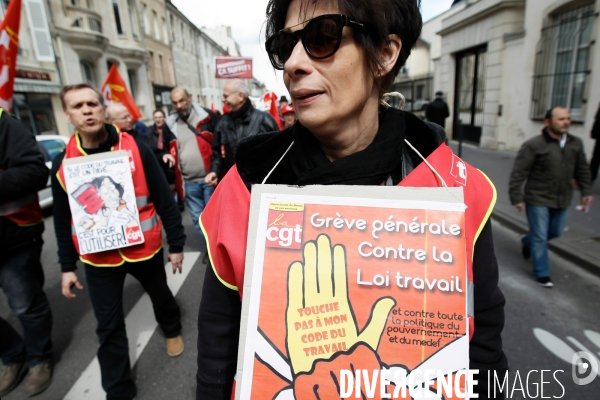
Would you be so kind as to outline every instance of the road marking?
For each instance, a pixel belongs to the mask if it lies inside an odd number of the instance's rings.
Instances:
[[[156,329],[158,325],[155,319],[151,301],[147,293],[144,293],[126,317],[125,322],[127,329],[127,336],[129,344],[129,351],[131,366],[133,367]],[[104,400],[106,395],[101,385],[100,367],[96,356],[69,391],[64,398],[64,400]],[[182,274],[173,275],[171,264],[167,263],[165,266],[167,273],[167,279],[168,285],[175,297],[200,255],[200,252],[184,252],[183,270]]]
[[[578,358],[574,358],[575,353],[580,351],[587,352],[590,356],[595,358],[596,364],[600,364],[600,359],[590,350],[579,341],[571,336],[567,336],[567,340],[577,347],[575,349],[570,345],[558,337],[551,333],[540,328],[534,328],[533,332],[538,341],[552,353],[559,358],[573,365]],[[600,333],[590,330],[584,330],[584,335],[596,346],[600,347]],[[600,370],[593,369],[599,377],[600,375]],[[600,354],[599,352],[595,354]]]

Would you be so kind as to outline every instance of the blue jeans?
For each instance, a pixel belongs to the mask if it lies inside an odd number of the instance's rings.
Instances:
[[[195,227],[199,233],[203,238],[203,235],[199,225],[199,218],[214,191],[214,187],[209,186],[203,181],[199,182],[185,182],[185,201]]]
[[[15,254],[2,254],[0,261],[0,284],[8,300],[8,304],[19,320],[23,329],[24,337],[23,339],[4,319],[0,318],[0,357],[4,365],[10,365],[25,361],[32,367],[52,360],[53,348],[51,339],[52,315],[47,298],[43,290],[44,282],[44,273],[40,261],[42,242],[41,237],[36,243]]]
[[[548,241],[561,235],[565,227],[568,213],[568,208],[551,208],[539,206],[526,205],[526,211],[530,229],[529,234],[522,238],[522,242],[523,246],[530,249],[532,255],[534,270],[535,277],[545,277],[550,276],[548,254]]]

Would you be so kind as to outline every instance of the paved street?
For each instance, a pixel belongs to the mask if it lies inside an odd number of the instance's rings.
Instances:
[[[600,179],[597,179],[593,187],[593,194],[597,202],[588,213],[579,212],[575,208],[580,199],[580,191],[575,191],[571,205],[565,231],[561,237],[550,242],[550,248],[572,261],[600,275],[600,215]],[[494,217],[521,233],[528,232],[527,218],[524,212],[518,212],[510,202],[508,191],[509,177],[513,166],[516,153],[507,151],[497,151],[481,149],[471,145],[464,145],[462,151],[462,158],[467,162],[482,170],[492,181],[496,187],[498,196],[494,212]],[[450,145],[458,155],[458,144],[454,140]],[[590,156],[591,149],[587,149],[587,155]]]
[[[186,234],[188,238],[185,249],[184,269],[188,260],[196,260],[176,296],[182,312],[183,333],[186,349],[180,357],[171,358],[166,354],[163,335],[158,331],[153,331],[155,323],[151,308],[143,306],[143,290],[135,279],[128,277],[125,284],[124,297],[124,311],[127,316],[127,327],[131,345],[131,330],[141,331],[138,336],[141,340],[148,332],[151,336],[139,359],[133,367],[133,375],[138,385],[138,399],[192,399],[195,393],[196,337],[197,313],[205,267],[201,262],[199,237],[186,210],[183,215]],[[77,299],[68,300],[62,296],[60,285],[60,269],[57,262],[56,249],[52,215],[46,218],[45,242],[42,259],[46,276],[45,289],[53,312],[54,324],[52,333],[55,350],[55,370],[53,383],[50,388],[35,398],[42,400],[68,399],[72,400],[105,399],[97,373],[89,379],[82,374],[94,360],[97,348],[95,330],[96,324],[87,291],[84,271],[80,268],[77,272],[85,290],[77,292]],[[18,321],[8,308],[6,299],[2,293],[0,297],[0,314],[21,331]],[[1,399],[12,400],[26,398],[20,387]],[[85,389],[79,392],[71,391],[75,386]],[[173,280],[172,272],[168,272],[169,281]],[[140,314],[147,318],[135,317]]]
[[[546,289],[537,286],[530,273],[530,264],[521,258],[517,233],[495,223],[494,234],[501,275],[500,285],[507,298],[504,343],[512,371],[507,383],[514,399],[542,398],[534,393],[540,381],[540,370],[564,370],[556,374],[566,393],[561,397],[563,390],[550,373],[544,374],[544,396],[568,399],[597,399],[600,388],[600,377],[588,386],[576,386],[571,379],[571,364],[553,353],[568,359],[573,352],[585,347],[597,356],[600,351],[600,278],[561,258],[551,254],[552,275],[557,287]],[[186,350],[180,358],[170,359],[164,349],[164,340],[159,332],[153,331],[154,321],[151,311],[144,304],[143,291],[135,279],[127,279],[125,291],[125,311],[128,316],[128,329],[130,336],[137,331],[137,351],[145,345],[144,335],[150,338],[133,368],[138,388],[138,400],[194,399],[195,379],[195,327],[204,271],[198,237],[192,226],[189,216],[185,211],[184,220],[188,241],[185,249],[187,261],[194,261],[191,270],[175,295],[182,309]],[[73,399],[78,400],[105,398],[93,363],[97,346],[95,332],[95,321],[86,291],[80,292],[76,299],[69,301],[60,294],[60,274],[56,259],[56,249],[51,216],[46,219],[45,245],[43,259],[46,276],[46,290],[54,315],[53,336],[56,354],[56,367],[53,385],[37,398],[41,400]],[[14,315],[10,314],[4,296],[0,294],[0,314],[13,324],[18,325]],[[12,400],[25,398],[19,387],[4,399]],[[527,386],[527,373],[531,370],[539,370],[531,375]]]

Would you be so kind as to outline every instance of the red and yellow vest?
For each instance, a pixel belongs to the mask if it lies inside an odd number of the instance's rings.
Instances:
[[[37,192],[22,197],[18,199],[6,201],[0,204],[0,217],[5,217],[12,221],[19,226],[25,227],[35,225],[43,221],[42,211],[39,202],[38,193]],[[4,110],[0,107],[0,119]]]
[[[9,219],[19,226],[27,227],[35,225],[43,221],[43,218],[41,208],[39,204],[38,193],[27,195],[16,200],[4,202],[5,203],[0,204],[0,217],[5,217]]]
[[[98,267],[110,267],[119,266],[126,262],[137,262],[147,260],[154,256],[162,247],[162,238],[161,234],[162,224],[154,206],[150,199],[150,193],[146,182],[146,178],[139,150],[133,136],[116,129],[120,136],[120,148],[112,147],[110,151],[125,150],[130,154],[130,160],[133,164],[132,171],[132,177],[141,226],[144,236],[145,242],[141,244],[114,250],[110,250],[91,254],[80,255],[80,261]],[[65,158],[81,157],[88,155],[81,146],[79,135],[77,131],[71,138],[65,150]],[[78,240],[75,234],[73,219],[71,219],[72,239],[77,251],[80,252]],[[66,191],[62,164],[57,173],[57,177],[62,187]]]
[[[214,271],[220,282],[230,289],[239,291],[240,299],[243,293],[248,226],[250,211],[250,193],[234,166],[218,186],[200,218],[200,224],[207,242],[210,260]],[[441,144],[426,160],[440,175],[449,187],[464,187],[464,200],[467,207],[465,213],[465,229],[467,264],[467,313],[469,317],[469,331],[471,338],[474,331],[474,295],[473,256],[475,243],[490,215],[496,201],[496,191],[494,186],[484,173],[459,159],[446,144]],[[432,170],[423,162],[404,179],[400,182],[399,186],[410,187],[440,187],[442,183]]]

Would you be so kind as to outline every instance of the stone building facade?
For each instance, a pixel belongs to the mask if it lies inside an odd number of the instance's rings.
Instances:
[[[153,110],[159,107],[170,113],[170,90],[177,85],[183,86],[193,95],[193,99],[206,107],[222,108],[221,95],[225,81],[214,79],[213,56],[230,54],[220,44],[192,23],[168,0],[22,0],[21,20],[13,112],[36,134],[51,133],[70,135],[74,129],[66,123],[59,96],[60,89],[64,85],[87,82],[99,88],[104,81],[111,66],[115,64],[142,113],[144,122],[151,123]],[[1,0],[0,13],[4,13],[9,0]],[[253,79],[251,87],[261,87],[261,83]],[[240,49],[232,38],[233,48]]]
[[[593,89],[600,87],[600,70],[594,67],[600,65],[600,25],[599,20],[600,0],[550,0],[542,2],[531,0],[458,0],[449,11],[425,23],[422,38],[432,44],[430,56],[434,71],[434,88],[445,91],[452,116],[447,121],[446,129],[450,137],[457,138],[461,129],[464,139],[486,148],[518,149],[523,141],[539,134],[543,126],[543,117],[547,109],[556,106],[564,106],[570,109],[573,122],[570,132],[584,140],[588,156],[593,146],[589,133],[600,103],[600,92]]]

